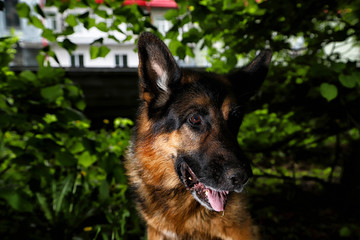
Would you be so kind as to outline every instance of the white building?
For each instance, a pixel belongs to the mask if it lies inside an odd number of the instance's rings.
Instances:
[[[21,38],[17,47],[18,53],[13,65],[26,66],[37,66],[36,55],[40,49],[49,44],[59,60],[61,67],[83,67],[104,68],[127,67],[138,67],[138,54],[134,52],[135,44],[133,39],[121,44],[111,39],[107,38],[107,33],[101,31],[94,27],[88,30],[81,25],[75,26],[75,33],[69,36],[68,39],[77,45],[76,49],[70,56],[68,51],[60,47],[55,43],[49,42],[45,39],[41,37],[41,30],[27,24],[27,20],[19,18],[16,12],[16,4],[19,2],[24,2],[31,6],[38,4],[41,6],[45,6],[45,0],[5,0],[5,11],[0,11],[0,36],[10,35],[11,29],[15,29],[15,34]],[[150,1],[132,0],[125,0],[124,5],[137,4],[150,13],[152,24],[158,28],[160,32],[164,33],[170,29],[171,23],[164,19],[165,11],[178,7],[174,0],[154,0]],[[56,7],[42,7],[46,17],[43,24],[48,28],[56,32],[61,32],[66,26],[65,21],[66,17],[72,14],[81,14],[87,11],[87,9],[72,9],[68,10],[63,13],[59,13]],[[90,44],[99,38],[103,38],[103,44],[111,50],[104,58],[91,59],[90,52]],[[195,66],[195,61],[187,57],[181,64],[187,66]],[[125,38],[120,32],[111,32],[117,39],[122,40]],[[60,66],[57,62],[50,58],[51,65],[55,67]],[[119,26],[122,31],[126,31],[125,24]],[[94,15],[96,22],[104,20]],[[110,13],[110,9],[103,9]],[[101,5],[101,0],[97,1]],[[59,38],[58,41],[64,40]]]
[[[5,36],[11,35],[12,30],[15,30],[15,35],[19,36],[20,40],[17,47],[17,55],[14,61],[14,65],[27,66],[33,66],[37,65],[36,56],[38,52],[42,47],[41,30],[27,24],[27,20],[20,18],[19,17],[16,11],[16,5],[18,2],[18,0],[4,0],[5,7],[4,11],[0,11],[0,37]],[[35,4],[41,1],[26,0],[25,2]]]
[[[62,67],[90,67],[103,68],[126,67],[137,67],[138,64],[137,55],[134,51],[135,46],[134,41],[130,41],[120,44],[115,41],[116,40],[109,39],[107,33],[101,31],[94,27],[88,30],[81,25],[77,25],[74,30],[76,32],[67,38],[78,46],[77,47],[70,57],[68,51],[62,48],[55,43],[49,43],[56,54]],[[64,14],[58,13],[56,8],[47,8],[43,10],[47,16],[46,26],[56,32],[62,31],[65,26],[64,21],[67,16],[74,14],[81,14],[87,11],[87,9],[75,9],[67,11]],[[105,58],[101,58],[91,59],[89,48],[95,40],[103,38],[103,45],[107,46],[111,51],[107,54]],[[112,33],[118,40],[122,40],[125,38],[120,33],[112,32]],[[51,61],[51,66],[59,66],[55,61]],[[124,25],[119,28],[126,32],[126,26]],[[99,19],[94,15],[96,22],[102,21],[104,19]],[[64,38],[59,38],[61,42]]]
[[[39,5],[44,6],[46,0],[5,0],[5,10],[0,12],[0,37],[10,35],[11,29],[15,29],[15,33],[20,39],[17,49],[18,53],[13,64],[21,66],[37,66],[36,56],[41,48],[50,44],[58,59],[61,67],[81,67],[104,68],[127,67],[138,67],[138,55],[134,51],[135,47],[134,40],[120,44],[111,39],[107,38],[107,34],[94,27],[89,30],[80,25],[75,27],[75,33],[68,37],[73,43],[77,44],[77,48],[70,56],[67,50],[60,47],[55,43],[48,43],[41,35],[42,31],[28,24],[26,19],[19,18],[16,11],[16,4],[19,2],[25,2],[31,6]],[[151,18],[153,25],[157,27],[160,32],[164,34],[170,29],[171,23],[164,19],[165,11],[178,7],[174,0],[125,0],[124,5],[136,4],[142,7],[145,11],[150,13]],[[43,22],[47,28],[61,32],[66,26],[65,20],[68,15],[73,14],[80,14],[88,10],[86,9],[73,9],[65,11],[63,14],[58,12],[56,7],[43,7],[43,10],[47,17]],[[350,60],[360,62],[360,48],[353,45],[352,39],[349,39],[344,42],[328,44],[324,49],[328,54],[331,51],[337,52],[341,55],[341,59],[345,61]],[[210,66],[206,59],[206,50],[200,50],[198,46],[194,46],[195,60],[186,56],[185,60],[179,61],[181,66],[204,67]],[[103,43],[111,50],[105,58],[90,59],[90,44],[100,38],[104,38]],[[295,38],[290,40],[291,44],[294,49],[304,47],[304,43],[302,38]],[[111,33],[120,40],[125,37],[118,32]],[[51,66],[60,66],[57,62],[51,60]],[[125,33],[126,29],[125,24],[119,26]],[[104,0],[93,0],[101,5]],[[95,21],[102,21],[95,15],[94,15]]]

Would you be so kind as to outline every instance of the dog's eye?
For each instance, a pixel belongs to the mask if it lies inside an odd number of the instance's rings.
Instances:
[[[188,120],[190,124],[195,125],[200,125],[202,121],[201,117],[200,116],[195,114],[196,115],[192,115]]]

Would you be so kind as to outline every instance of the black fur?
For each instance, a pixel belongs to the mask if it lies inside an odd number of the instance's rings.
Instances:
[[[244,207],[238,201],[242,201],[241,192],[252,175],[249,159],[246,158],[237,141],[237,136],[244,114],[244,105],[257,92],[267,73],[272,53],[267,50],[262,52],[246,67],[227,75],[221,75],[180,69],[166,45],[154,35],[144,32],[138,41],[139,59],[139,85],[140,105],[137,126],[127,158],[126,166],[131,184],[136,191],[138,207],[148,224],[148,234],[154,239],[162,238],[181,239],[212,239],[228,237],[227,239],[242,239],[251,235],[251,221]],[[224,218],[219,218],[218,212],[225,211],[225,207],[230,210]],[[222,221],[224,225],[213,226]],[[246,222],[244,228],[240,225]],[[195,224],[201,228],[196,228]]]

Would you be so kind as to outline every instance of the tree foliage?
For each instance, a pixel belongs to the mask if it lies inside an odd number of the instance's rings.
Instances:
[[[130,135],[131,120],[117,118],[113,125],[114,130],[96,132],[89,130],[90,123],[82,113],[85,105],[81,89],[70,80],[64,77],[64,70],[44,66],[39,68],[36,73],[26,70],[17,75],[7,67],[14,53],[12,46],[17,40],[11,37],[0,39],[0,55],[9,56],[4,58],[0,66],[0,176],[0,213],[1,223],[0,234],[3,239],[71,239],[75,238],[88,239],[121,239],[140,229],[135,215],[129,215],[133,211],[127,197],[127,187],[122,160]]]
[[[78,47],[69,39],[76,26],[81,25],[87,29],[96,28],[118,43],[134,40],[142,31],[152,31],[169,42],[169,49],[181,59],[194,56],[195,45],[207,53],[210,70],[225,74],[254,56],[257,50],[270,47],[275,54],[268,78],[259,94],[250,105],[238,138],[240,143],[252,158],[256,185],[250,191],[253,213],[260,224],[267,239],[333,239],[339,238],[356,239],[360,236],[357,205],[360,200],[359,160],[360,126],[360,81],[359,60],[348,59],[339,46],[359,47],[360,17],[360,1],[331,1],[224,0],[178,0],[179,9],[168,10],[164,17],[172,22],[172,28],[163,37],[152,24],[148,13],[135,5],[123,6],[121,1],[68,0],[64,1],[46,1],[46,5],[56,7],[64,19],[64,26],[59,32],[45,27],[41,20],[47,16],[39,5],[31,6],[21,3],[17,7],[19,15],[36,27],[42,29],[42,37],[61,46],[70,53]],[[1,165],[0,206],[9,210],[0,212],[3,225],[12,227],[0,228],[7,236],[19,236],[21,227],[34,236],[52,236],[56,238],[119,238],[138,233],[138,222],[125,196],[126,188],[121,160],[129,135],[128,121],[117,120],[114,132],[102,130],[98,133],[89,130],[89,122],[81,113],[85,106],[80,89],[64,76],[64,70],[50,68],[47,59],[51,57],[58,61],[50,46],[45,47],[37,58],[40,66],[38,73],[25,71],[17,75],[7,67],[15,51],[9,46],[16,42],[13,37],[0,40],[0,112],[0,157]],[[110,51],[104,44],[104,38],[98,38],[89,47],[91,58],[104,57]],[[84,9],[81,14],[70,14],[74,8]],[[308,189],[316,190],[314,194],[309,193]],[[127,30],[120,27],[124,23]]]
[[[254,196],[261,196],[271,201],[269,192],[277,192],[274,188],[267,191],[268,197],[263,193],[264,187],[276,187],[287,193],[282,206],[286,206],[289,200],[303,199],[306,193],[296,190],[303,185],[321,189],[323,193],[329,190],[337,192],[338,196],[332,198],[336,205],[345,207],[332,207],[331,215],[344,214],[349,221],[343,224],[353,224],[356,214],[352,212],[360,198],[360,179],[356,174],[360,169],[358,154],[360,122],[360,113],[358,109],[360,102],[360,86],[359,53],[354,52],[353,47],[359,47],[360,14],[360,1],[328,1],[324,2],[304,1],[230,1],[183,1],[179,0],[179,9],[169,11],[166,15],[167,19],[172,21],[173,27],[165,36],[178,47],[172,51],[183,59],[185,48],[199,44],[207,52],[212,71],[228,72],[244,59],[252,58],[257,50],[271,48],[274,53],[273,61],[269,75],[259,95],[253,101],[239,134],[239,141],[250,154],[253,160],[257,186],[259,190]],[[312,218],[308,209],[316,203],[307,200],[301,202],[298,208],[308,213],[307,219],[299,217],[292,227],[286,225],[291,219],[285,217],[288,212],[278,213],[274,208],[270,208],[263,202],[259,204],[274,220],[285,224],[278,232],[283,231],[283,237],[294,239],[315,238],[322,226],[307,225],[307,232],[298,230]],[[328,232],[335,238],[347,236],[356,239],[359,233],[359,228],[339,225]],[[327,189],[330,183],[340,184],[342,190]],[[273,228],[271,224],[264,231],[266,236],[273,236]],[[348,59],[344,51],[351,51],[358,59]],[[319,208],[313,215],[320,214],[327,204],[319,203]],[[264,211],[260,210],[254,214],[264,220]],[[329,217],[329,225],[333,226],[335,221]],[[285,183],[290,183],[291,189],[287,188]],[[350,229],[351,234],[342,234]],[[276,213],[282,217],[275,217]]]
[[[75,32],[75,27],[81,26],[88,30],[95,28],[104,33],[106,37],[120,44],[131,40],[136,36],[147,29],[156,29],[151,23],[149,15],[143,11],[137,4],[124,6],[122,1],[103,1],[98,3],[92,0],[76,1],[78,0],[58,1],[51,1],[46,1],[45,7],[55,7],[58,11],[64,21],[60,30],[55,30],[45,26],[41,20],[47,17],[39,4],[34,6],[30,6],[25,3],[18,3],[17,8],[19,16],[27,19],[28,23],[42,30],[42,36],[50,42],[57,44],[69,52],[70,54],[77,49],[77,45],[68,38]],[[94,40],[90,45],[90,55],[92,60],[98,57],[105,57],[110,51],[108,47],[103,44],[104,36]],[[54,52],[52,50],[50,45],[42,49],[43,55],[53,57],[56,62],[60,64]],[[82,11],[75,13],[73,11],[74,9]],[[41,62],[42,65],[45,59],[43,58]]]
[[[256,50],[270,47],[274,52],[273,63],[267,80],[259,98],[254,101],[253,108],[263,109],[252,114],[262,116],[257,113],[275,114],[267,117],[264,123],[266,135],[263,139],[257,136],[240,138],[245,143],[252,140],[256,142],[264,140],[264,144],[249,144],[247,148],[261,152],[266,149],[277,150],[291,150],[293,157],[301,161],[306,160],[298,152],[307,152],[311,149],[326,145],[327,139],[340,134],[342,143],[358,139],[360,116],[358,109],[360,88],[360,72],[356,61],[347,58],[336,46],[347,43],[349,48],[359,45],[359,1],[329,1],[325,2],[302,1],[209,1],[179,1],[180,9],[169,11],[166,15],[167,19],[172,21],[173,27],[165,36],[178,44],[178,49],[173,52],[177,54],[179,49],[199,43],[207,51],[212,70],[220,72],[228,72],[236,66],[239,60],[253,56]],[[263,132],[259,125],[252,124],[253,132]],[[302,41],[300,47],[293,44],[298,40]]]

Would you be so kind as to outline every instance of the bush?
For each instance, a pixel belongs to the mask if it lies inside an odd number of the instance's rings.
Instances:
[[[274,53],[273,62],[260,94],[254,100],[249,108],[238,138],[243,148],[253,158],[254,186],[249,188],[252,215],[260,224],[265,239],[326,239],[360,239],[358,202],[360,198],[359,173],[360,111],[360,75],[358,61],[347,59],[338,48],[350,44],[350,50],[359,45],[359,1],[301,1],[207,1],[177,0],[179,8],[167,12],[164,17],[172,23],[172,28],[162,37],[169,41],[170,50],[181,59],[194,56],[193,47],[198,44],[207,55],[212,70],[224,73],[234,68],[242,60],[253,57],[255,50],[271,47]],[[115,129],[115,135],[105,131],[96,133],[89,130],[89,123],[81,114],[84,104],[79,90],[71,81],[63,78],[63,71],[48,68],[43,64],[49,56],[58,61],[50,46],[57,44],[70,53],[78,48],[69,38],[78,24],[88,29],[95,28],[105,33],[108,38],[120,43],[134,39],[140,32],[151,31],[161,35],[151,23],[150,15],[135,5],[122,6],[122,1],[49,1],[45,5],[57,9],[67,24],[59,33],[45,27],[42,21],[45,16],[40,5],[30,6],[24,3],[18,4],[17,10],[20,17],[27,19],[28,23],[42,30],[42,37],[53,43],[43,49],[37,59],[41,67],[37,74],[26,71],[17,76],[6,68],[13,50],[2,46],[15,43],[13,38],[1,39],[0,44],[0,110],[0,141],[1,207],[1,233],[6,233],[7,229],[16,229],[9,238],[24,235],[41,238],[95,238],[117,237],[138,234],[138,222],[125,197],[123,169],[119,161],[128,133],[128,127]],[[103,44],[104,38],[98,38],[90,44],[90,54],[92,58],[105,56],[110,50]],[[82,8],[85,13],[74,15],[69,13],[74,8]],[[119,24],[126,24],[126,32],[119,29]],[[122,40],[113,32],[121,32]],[[303,42],[299,45],[293,42],[298,40]]]
[[[82,91],[71,80],[64,77],[64,70],[43,66],[36,72],[24,71],[17,75],[9,69],[8,65],[14,54],[13,46],[17,39],[13,37],[0,39],[0,54],[1,58],[0,75],[0,176],[0,234],[3,239],[76,239],[115,239],[125,238],[140,232],[137,217],[132,214],[132,207],[127,198],[127,186],[122,160],[131,132],[130,127],[133,123],[129,120],[119,118],[114,121],[113,130],[96,132],[89,129],[90,123],[82,113],[85,107]]]

